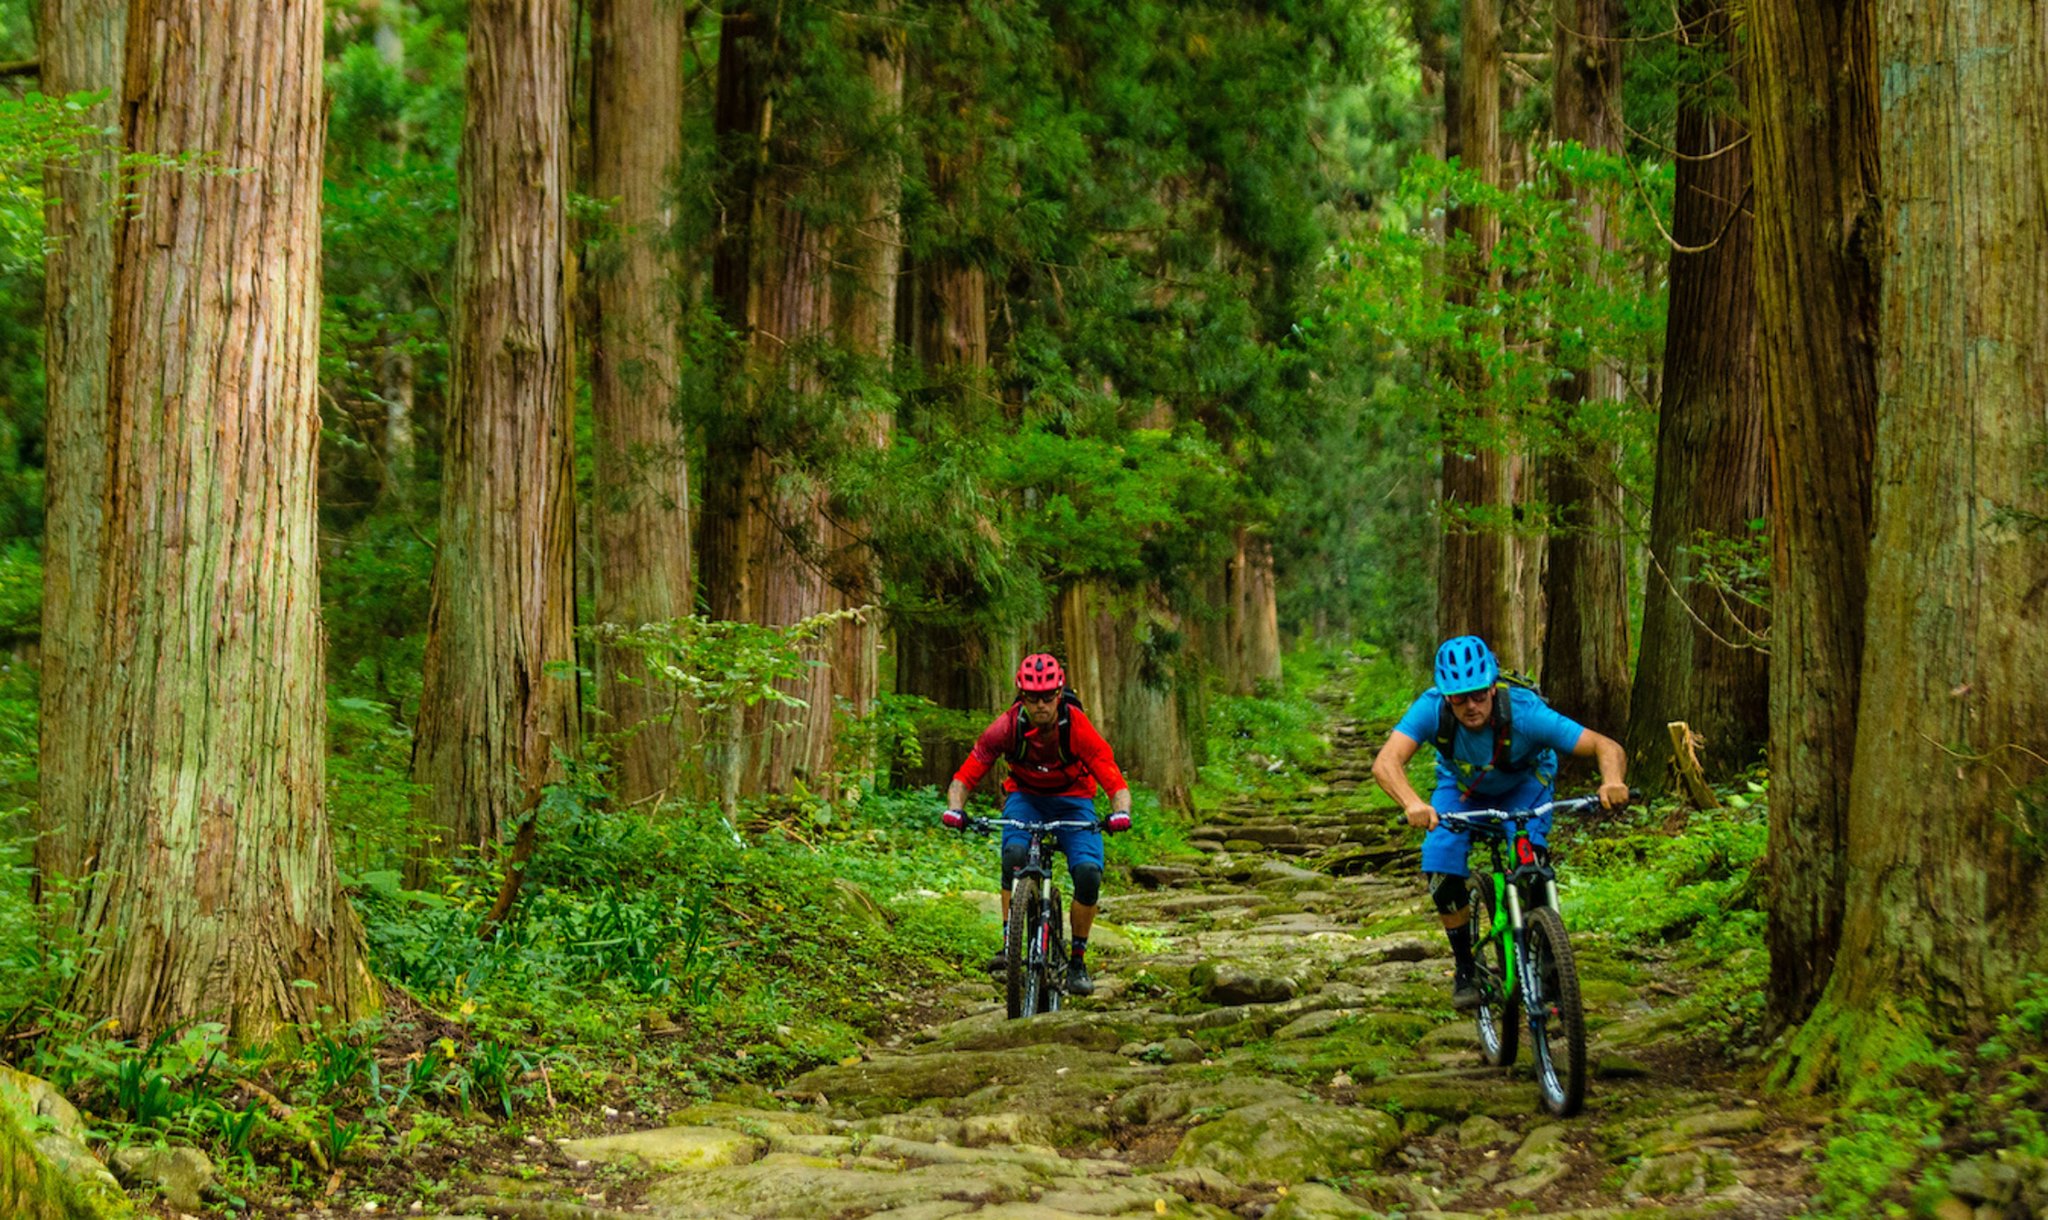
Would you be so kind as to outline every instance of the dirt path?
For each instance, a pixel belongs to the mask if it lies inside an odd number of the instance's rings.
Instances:
[[[1620,955],[1589,934],[1577,941],[1597,1065],[1584,1115],[1559,1124],[1540,1114],[1526,1047],[1514,1071],[1481,1066],[1470,1021],[1448,1008],[1449,959],[1414,873],[1415,844],[1365,775],[1371,743],[1349,725],[1335,729],[1335,766],[1306,795],[1248,800],[1217,812],[1197,830],[1201,859],[1136,870],[1136,888],[1107,893],[1097,945],[1098,995],[1057,1015],[1007,1022],[993,987],[976,979],[942,996],[951,1019],[904,1035],[859,1061],[807,1073],[778,1094],[791,1111],[709,1104],[673,1117],[677,1127],[561,1146],[595,1199],[611,1162],[659,1171],[632,1209],[661,1216],[1028,1220],[1127,1215],[1291,1218],[1557,1216],[1792,1216],[1804,1204],[1812,1130],[1757,1106],[1684,1039],[1686,981]],[[465,1205],[499,1214],[591,1215],[583,1210],[542,1213],[502,1199]]]

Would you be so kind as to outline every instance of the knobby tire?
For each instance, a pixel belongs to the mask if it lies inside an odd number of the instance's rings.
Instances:
[[[1039,880],[1034,877],[1018,877],[1013,881],[1006,949],[1006,992],[1007,1014],[1010,1019],[1029,1017],[1037,1013],[1039,998],[1039,973],[1030,960],[1039,914]]]
[[[1043,964],[1043,973],[1040,980],[1041,1011],[1056,1012],[1062,1007],[1064,995],[1064,971],[1067,959],[1066,936],[1060,893],[1057,884],[1048,882],[1046,903],[1047,950]]]
[[[1490,882],[1485,889],[1474,885],[1473,922],[1476,936],[1474,951],[1482,1002],[1474,1013],[1483,1059],[1489,1066],[1506,1067],[1514,1063],[1519,1049],[1520,1010],[1517,997],[1505,987],[1506,971],[1506,941],[1502,937],[1486,935],[1483,929],[1491,929],[1497,916]]]
[[[1587,1075],[1585,1023],[1575,959],[1560,915],[1547,907],[1529,912],[1526,962],[1532,972],[1547,1010],[1541,1023],[1532,1020],[1532,1049],[1535,1055],[1538,1083],[1545,1110],[1559,1117],[1573,1117],[1583,1106]]]

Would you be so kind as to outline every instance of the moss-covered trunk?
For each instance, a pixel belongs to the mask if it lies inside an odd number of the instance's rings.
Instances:
[[[110,146],[49,166],[46,172],[45,329],[44,583],[42,608],[36,862],[40,876],[70,876],[81,870],[89,779],[86,762],[92,728],[88,715],[98,613],[102,506],[106,482],[108,380],[117,150]],[[124,0],[46,0],[39,25],[42,92],[54,98],[95,91],[107,95],[82,117],[111,126],[121,88],[128,6]]]
[[[1598,431],[1581,426],[1576,416],[1587,403],[1603,406],[1620,401],[1625,393],[1619,366],[1600,355],[1596,344],[1555,388],[1565,447],[1545,463],[1545,493],[1555,515],[1544,568],[1542,601],[1547,613],[1541,674],[1548,697],[1574,717],[1609,734],[1620,730],[1628,705],[1627,585],[1624,562],[1618,443],[1593,440]],[[1616,0],[1558,0],[1555,9],[1553,117],[1555,137],[1601,152],[1618,153],[1622,144],[1617,115],[1623,44],[1615,38],[1621,15]],[[1576,182],[1571,191],[1582,213],[1592,254],[1577,270],[1584,277],[1600,276],[1600,254],[1617,246],[1611,202],[1603,192]]]
[[[1749,136],[1741,121],[1694,104],[1680,110],[1673,234],[1683,247],[1670,256],[1670,292],[1642,640],[1625,743],[1634,761],[1630,779],[1660,792],[1669,782],[1669,721],[1684,720],[1705,740],[1701,756],[1711,776],[1756,762],[1768,740],[1767,612],[1736,591],[1722,591],[1710,580],[1701,538],[1737,541],[1751,538],[1751,523],[1770,514],[1766,427],[1757,356],[1754,235],[1746,197],[1750,187]],[[1707,37],[1734,41],[1727,18],[1715,17],[1696,29]]]
[[[440,830],[440,850],[496,845],[512,827],[529,794],[557,775],[556,751],[573,752],[578,719],[576,683],[549,670],[574,661],[572,415],[566,240],[568,19],[562,0],[484,0],[471,9],[466,113],[460,164],[461,198],[439,545],[434,573],[414,770],[423,822]]]
[[[1751,83],[1759,358],[1766,404],[1774,501],[1770,697],[1772,783],[1769,921],[1771,1011],[1779,1022],[1803,1017],[1827,982],[1840,934],[1850,768],[1855,750],[1870,524],[1870,466],[1875,427],[1880,223],[1878,212],[1877,79],[1872,0],[1773,0],[1750,9]]]
[[[1829,994],[1852,1011],[1923,1004],[1939,1025],[1988,1027],[2048,964],[2043,867],[2048,797],[2048,489],[2042,482],[2048,346],[2048,58],[2037,6],[1951,5],[1922,0],[1887,0],[1879,8],[1877,68],[1888,87],[1879,118],[1885,231],[1873,541],[1848,846],[1842,945]]]
[[[106,508],[90,711],[86,820],[76,918],[93,947],[75,983],[71,1010],[109,1016],[138,1036],[198,1019],[223,1021],[239,1043],[259,1043],[289,1023],[354,1020],[375,1005],[359,924],[336,883],[325,810],[325,712],[315,517],[322,106],[321,12],[305,5],[278,14],[254,3],[141,0],[129,10],[137,28],[180,32],[130,50],[123,119],[126,148],[143,158],[214,154],[235,173],[155,172],[142,180],[114,243]]]
[[[591,9],[592,187],[597,198],[616,201],[610,219],[616,242],[587,263],[591,305],[590,377],[595,436],[596,486],[592,506],[597,621],[630,627],[682,617],[694,612],[686,438],[676,416],[678,349],[672,259],[667,250],[670,182],[681,156],[683,10],[663,0],[599,0]],[[632,733],[614,755],[612,785],[619,800],[636,803],[664,791],[675,782],[686,727],[675,688],[650,672],[640,652],[601,647],[596,652],[596,694],[604,731]]]

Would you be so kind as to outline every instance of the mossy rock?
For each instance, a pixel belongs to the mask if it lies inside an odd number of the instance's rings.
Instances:
[[[997,1051],[1030,1047],[1065,1046],[1087,1051],[1113,1051],[1128,1042],[1156,1037],[1159,1031],[1152,1023],[1133,1019],[1133,1013],[1114,1010],[1068,1009],[1023,1020],[1007,1020],[1000,1010],[954,1023],[939,1032],[937,1039],[918,1048],[919,1054],[948,1054],[960,1051]]]
[[[60,1167],[38,1147],[17,1119],[14,1106],[0,1103],[0,1215],[13,1220],[111,1220],[133,1214],[129,1201],[108,1176],[104,1182],[76,1167]],[[98,1176],[105,1176],[104,1167],[99,1167]]]
[[[765,1138],[828,1134],[833,1128],[826,1117],[812,1112],[748,1107],[727,1103],[713,1102],[694,1105],[666,1115],[666,1126],[717,1127]]]
[[[1392,1117],[1376,1111],[1289,1099],[1270,1101],[1234,1110],[1189,1132],[1170,1158],[1174,1165],[1208,1166],[1237,1182],[1289,1184],[1370,1170],[1403,1142],[1399,1125]]]
[[[812,1071],[790,1083],[787,1090],[799,1094],[823,1094],[835,1109],[850,1109],[870,1116],[929,1099],[964,1098],[991,1085],[1013,1086],[1033,1082],[1056,1094],[1070,1076],[1078,1092],[1085,1078],[1089,1090],[1101,1085],[1120,1092],[1115,1083],[1141,1080],[1146,1073],[1116,1055],[1058,1047],[1036,1046],[1004,1050],[887,1056],[849,1066],[831,1066]]]
[[[1234,1076],[1219,1080],[1160,1081],[1139,1086],[1120,1096],[1110,1109],[1120,1122],[1142,1125],[1180,1122],[1195,1117],[1211,1117],[1231,1110],[1267,1102],[1303,1098],[1301,1088],[1273,1078],[1258,1076]]]
[[[1500,1118],[1513,1118],[1529,1114],[1534,1108],[1533,1087],[1518,1077],[1512,1083],[1504,1076],[1449,1079],[1432,1076],[1395,1077],[1360,1086],[1355,1096],[1358,1104],[1408,1112],[1424,1112],[1453,1120],[1479,1114]]]

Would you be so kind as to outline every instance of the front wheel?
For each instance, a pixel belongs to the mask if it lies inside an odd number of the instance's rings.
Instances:
[[[1473,902],[1474,954],[1477,967],[1475,980],[1481,994],[1481,1003],[1474,1013],[1484,1062],[1493,1067],[1507,1067],[1515,1061],[1518,1051],[1520,1009],[1514,990],[1507,985],[1507,954],[1505,937],[1493,934],[1497,908],[1491,892],[1477,891]]]
[[[1060,895],[1056,884],[1048,882],[1046,888],[1044,931],[1045,950],[1042,955],[1040,981],[1041,1011],[1052,1012],[1061,1009],[1064,996],[1064,972],[1067,959],[1065,926],[1063,922]]]
[[[1035,931],[1040,925],[1040,881],[1037,877],[1019,876],[1013,881],[1006,948],[1006,990],[1007,1016],[1011,1019],[1030,1017],[1038,1012],[1040,999],[1040,968],[1031,959],[1035,944]]]
[[[1585,1024],[1580,989],[1573,956],[1561,917],[1551,908],[1537,908],[1528,917],[1525,960],[1540,1006],[1531,1009],[1532,1047],[1544,1109],[1558,1117],[1577,1115],[1583,1104],[1587,1077]]]

